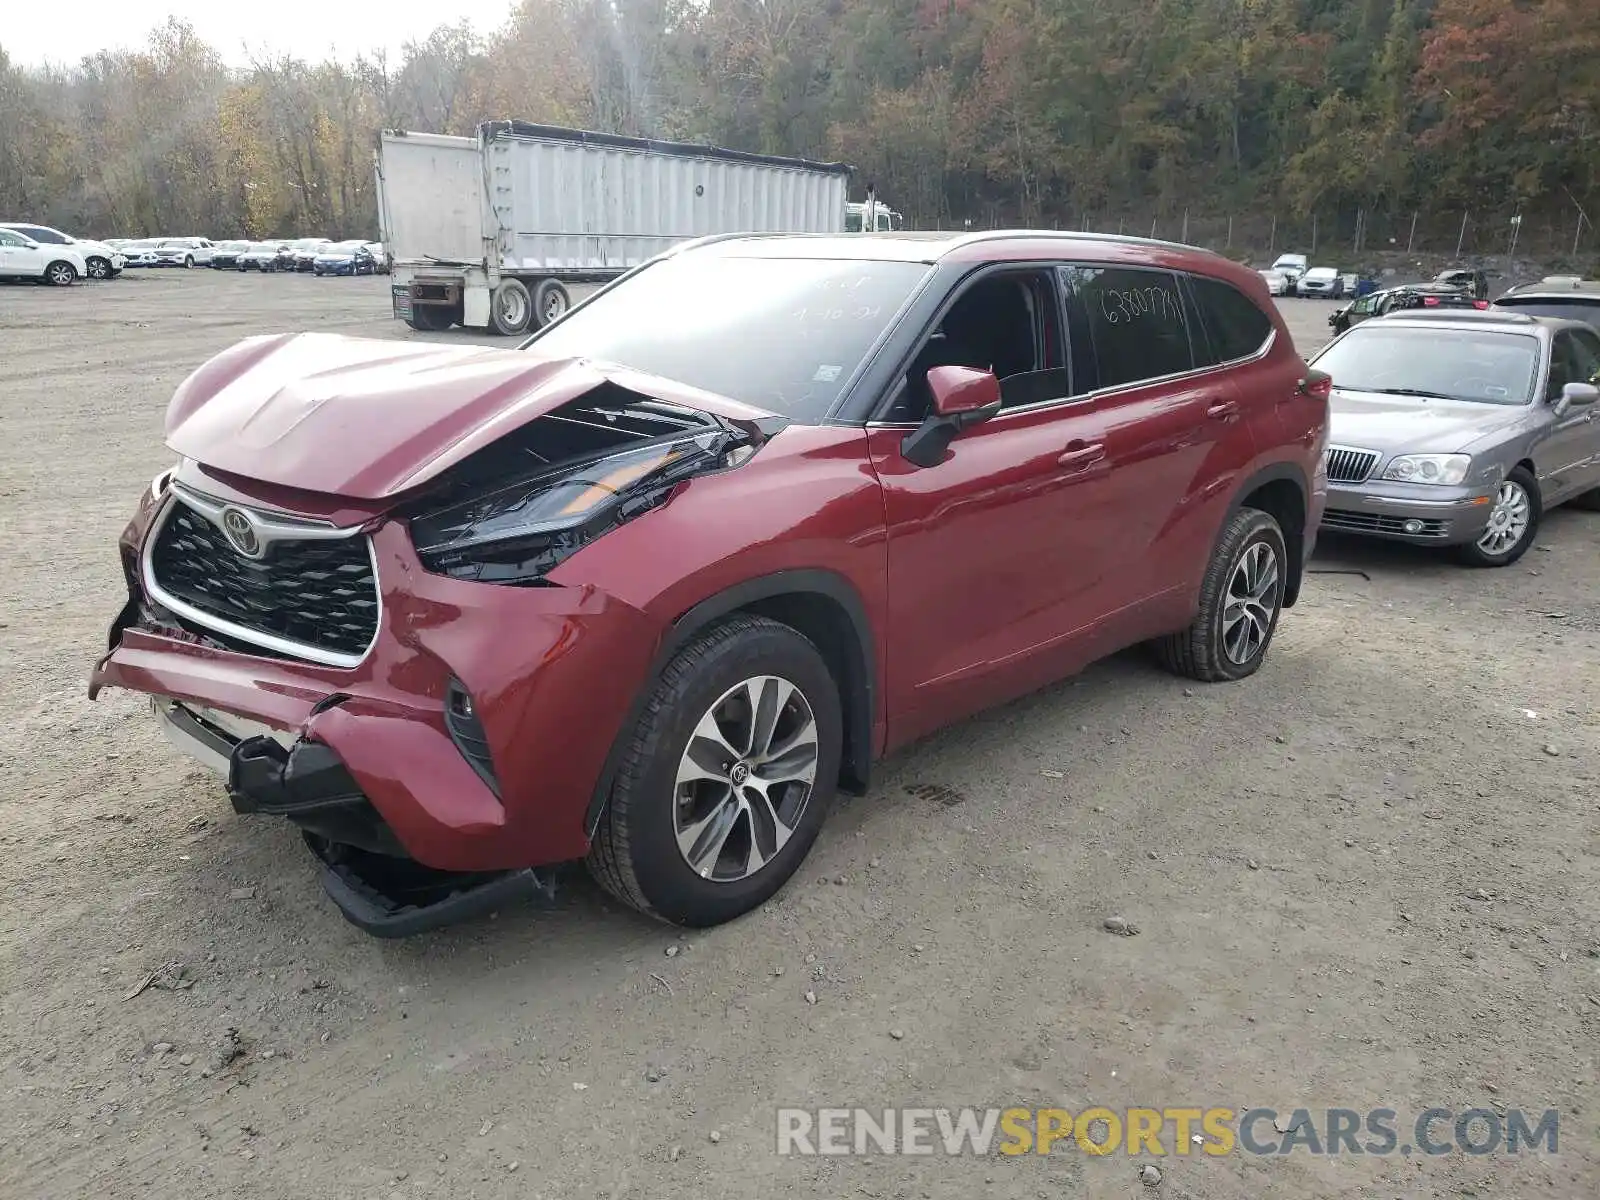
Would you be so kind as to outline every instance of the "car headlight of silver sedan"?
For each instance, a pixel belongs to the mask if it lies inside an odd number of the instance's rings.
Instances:
[[[1471,456],[1464,454],[1411,454],[1398,456],[1391,460],[1381,476],[1384,480],[1413,483],[1444,485],[1458,485],[1465,481],[1471,465]]]

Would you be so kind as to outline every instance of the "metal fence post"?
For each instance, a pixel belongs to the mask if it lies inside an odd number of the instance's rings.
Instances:
[[[1418,211],[1414,210],[1413,217],[1410,228],[1410,233],[1408,237],[1407,252],[1408,254],[1412,252],[1414,247],[1416,227],[1418,220]]]
[[[1311,244],[1311,255],[1314,256],[1317,250],[1318,236],[1318,216],[1315,212],[1313,215],[1313,226]]]
[[[1269,256],[1275,252],[1275,244],[1277,220],[1275,213],[1271,220],[1271,230],[1269,236]]]
[[[1231,249],[1232,242],[1234,217],[1230,213],[1228,220],[1225,248]],[[1581,231],[1581,215],[1580,217],[1580,233]]]
[[[1470,211],[1464,211],[1462,221],[1456,252],[1456,257],[1459,258],[1462,253],[1464,242]]]
[[[1182,232],[1180,241],[1186,244],[1189,243],[1189,211],[1186,207],[1183,214],[1182,227]]]

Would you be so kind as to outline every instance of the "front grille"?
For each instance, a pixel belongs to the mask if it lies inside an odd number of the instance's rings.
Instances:
[[[196,610],[203,617],[227,622],[246,632],[269,636],[312,649],[355,658],[363,655],[375,636],[379,609],[377,585],[365,536],[277,541],[263,560],[252,560],[237,553],[215,525],[180,501],[175,501],[151,548],[150,567],[154,582],[164,593]]]
[[[1374,451],[1329,446],[1325,458],[1329,482],[1360,483],[1365,481],[1379,457],[1378,453]]]
[[[1322,523],[1324,527],[1332,530],[1371,534],[1388,534],[1421,537],[1442,537],[1448,532],[1448,521],[1441,519],[1420,519],[1421,529],[1410,531],[1405,529],[1406,522],[1419,519],[1382,514],[1336,509],[1326,509]]]

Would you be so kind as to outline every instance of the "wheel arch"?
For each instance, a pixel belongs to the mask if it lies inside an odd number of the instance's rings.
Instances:
[[[1288,558],[1283,607],[1290,608],[1296,603],[1304,577],[1307,541],[1308,485],[1304,471],[1297,464],[1280,462],[1262,468],[1246,478],[1236,490],[1217,535],[1219,540],[1228,522],[1240,509],[1248,507],[1267,512],[1274,517],[1283,533]]]
[[[876,644],[865,603],[854,585],[838,573],[823,569],[791,569],[747,580],[698,602],[675,619],[666,631],[645,680],[656,680],[671,659],[692,637],[730,616],[743,613],[764,616],[794,628],[817,646],[838,683],[844,723],[840,787],[856,795],[868,790],[875,749],[873,731],[878,691]],[[617,732],[585,814],[586,832],[592,837],[601,820],[629,732],[639,720],[648,697],[648,688],[641,688]]]

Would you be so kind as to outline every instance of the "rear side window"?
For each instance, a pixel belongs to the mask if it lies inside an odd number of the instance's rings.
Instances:
[[[1249,357],[1259,352],[1273,329],[1271,321],[1249,298],[1228,283],[1202,276],[1187,276],[1189,286],[1205,341],[1196,345],[1196,356],[1202,366],[1226,363]]]
[[[1080,326],[1089,339],[1097,372],[1096,388],[1119,387],[1190,371],[1195,365],[1186,313],[1178,278],[1173,272],[1115,267],[1077,266],[1062,269],[1070,306],[1075,308],[1074,333]]]

